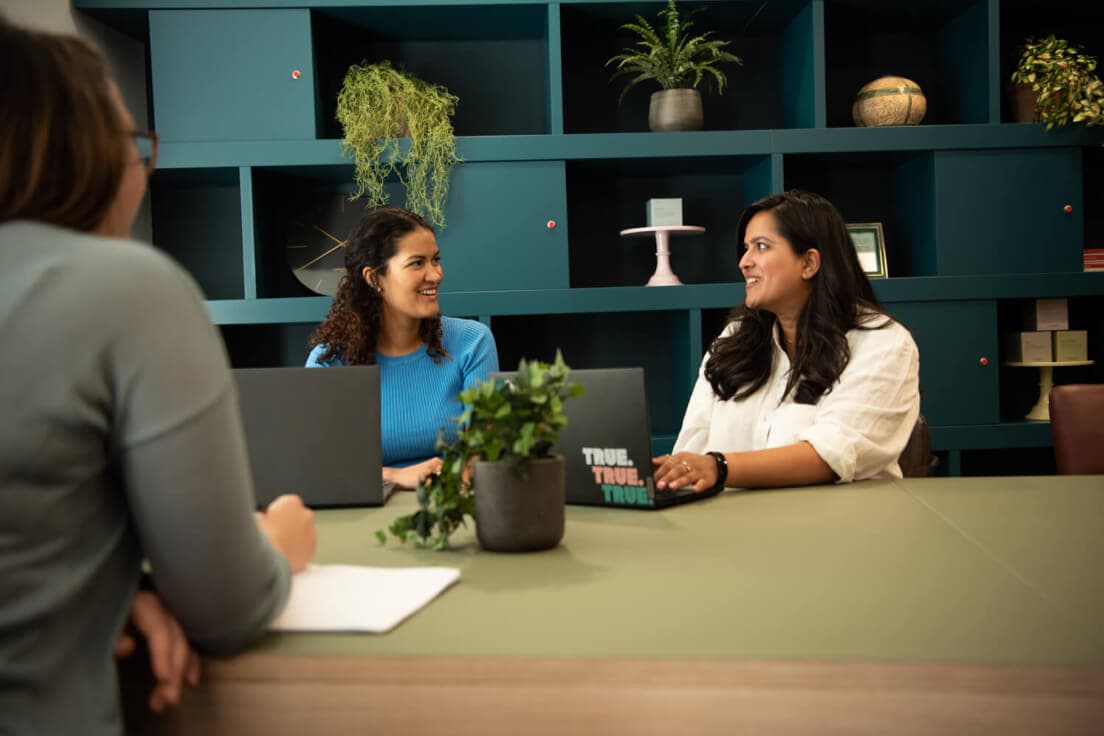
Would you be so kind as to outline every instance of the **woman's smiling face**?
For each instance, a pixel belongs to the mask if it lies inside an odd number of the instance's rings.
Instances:
[[[395,253],[387,262],[386,273],[377,275],[373,281],[370,269],[365,269],[365,277],[370,284],[378,287],[383,302],[385,318],[425,319],[439,316],[438,289],[443,279],[443,271],[440,261],[440,252],[433,232],[422,228],[417,228],[399,239]]]
[[[745,230],[745,240],[739,265],[746,282],[745,305],[750,308],[767,310],[780,317],[795,317],[803,307],[811,291],[809,254],[797,255],[790,242],[780,234],[775,216],[769,211],[760,211],[751,218]]]

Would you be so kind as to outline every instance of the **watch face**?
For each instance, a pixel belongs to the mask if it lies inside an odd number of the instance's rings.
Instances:
[[[298,201],[296,211],[290,215],[287,228],[286,253],[288,265],[298,280],[309,289],[319,294],[333,296],[345,271],[344,262],[346,238],[360,220],[364,210],[363,202],[350,202],[347,195],[340,192],[317,192]]]

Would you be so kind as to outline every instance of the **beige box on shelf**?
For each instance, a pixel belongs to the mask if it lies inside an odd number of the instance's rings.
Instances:
[[[679,226],[683,225],[682,198],[654,198],[646,201],[646,223],[648,227],[669,226]]]
[[[1028,305],[1026,320],[1024,326],[1026,330],[1040,331],[1051,330],[1069,330],[1068,313],[1068,300],[1065,298],[1033,299]]]
[[[1022,362],[1027,363],[1052,361],[1052,333],[1048,331],[1031,331],[1029,332],[1017,332],[1008,334],[1006,340],[1006,360],[1010,362]]]
[[[1087,331],[1081,330],[1062,330],[1053,332],[1052,352],[1054,361],[1064,362],[1069,361],[1086,361],[1088,353],[1087,348]]]

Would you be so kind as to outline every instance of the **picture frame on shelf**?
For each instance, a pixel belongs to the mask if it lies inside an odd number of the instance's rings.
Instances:
[[[861,267],[866,275],[870,278],[888,278],[888,272],[885,251],[885,244],[883,228],[880,222],[871,223],[856,223],[848,224],[847,228],[857,253]]]

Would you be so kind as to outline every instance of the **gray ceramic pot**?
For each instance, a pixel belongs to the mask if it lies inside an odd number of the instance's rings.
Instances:
[[[703,117],[701,97],[697,89],[669,89],[655,92],[651,95],[649,111],[649,126],[652,131],[676,131],[701,130],[703,123]]]
[[[523,478],[500,463],[475,462],[474,474],[476,530],[479,542],[484,549],[500,552],[521,552],[548,549],[558,545],[564,534],[565,504],[564,460],[562,456],[530,460],[528,478]]]

